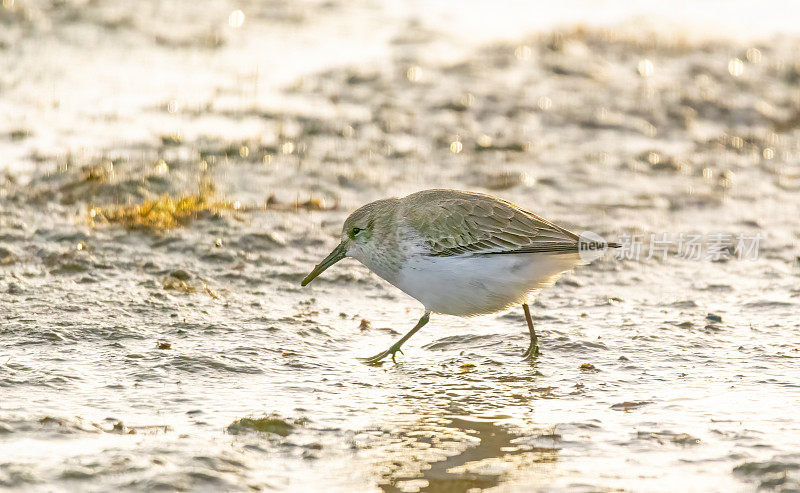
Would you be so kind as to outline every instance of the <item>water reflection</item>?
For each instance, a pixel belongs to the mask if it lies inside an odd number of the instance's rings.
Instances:
[[[465,414],[423,417],[409,425],[390,430],[382,440],[390,443],[383,443],[389,450],[384,463],[376,466],[382,471],[379,485],[385,492],[398,492],[419,491],[442,492],[468,491],[474,488],[481,489],[495,486],[518,471],[526,470],[529,481],[545,480],[558,458],[559,449],[555,447],[540,447],[530,444],[525,435],[502,423],[508,420],[509,416],[477,416]],[[544,464],[549,466],[532,468],[533,464]]]

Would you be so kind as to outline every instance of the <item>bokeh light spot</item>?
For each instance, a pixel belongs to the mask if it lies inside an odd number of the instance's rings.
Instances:
[[[245,13],[241,10],[234,10],[229,14],[228,19],[228,23],[230,27],[237,28],[241,28],[245,20]]]
[[[739,58],[735,58],[730,60],[728,64],[728,70],[731,75],[735,77],[738,77],[742,75],[744,70],[744,63]]]
[[[648,77],[654,74],[654,66],[653,62],[648,59],[643,59],[638,63],[637,70],[641,77]]]

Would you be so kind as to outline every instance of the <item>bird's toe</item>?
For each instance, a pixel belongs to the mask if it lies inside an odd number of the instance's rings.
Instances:
[[[381,364],[383,359],[387,357],[390,353],[389,351],[385,351],[371,357],[361,358],[359,359],[366,364],[371,365],[377,365]],[[394,361],[394,356],[392,353],[392,355]]]
[[[524,360],[532,360],[536,358],[540,353],[540,351],[538,345],[530,345],[526,351],[524,352],[523,357]]]
[[[387,350],[380,353],[374,356],[366,358],[363,358],[360,360],[369,365],[377,365],[381,363],[387,356],[391,356],[392,362],[396,363],[396,353],[399,352],[403,354],[402,350],[398,347],[393,346]]]

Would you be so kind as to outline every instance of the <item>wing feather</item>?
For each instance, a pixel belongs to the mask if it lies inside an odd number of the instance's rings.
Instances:
[[[578,236],[510,203],[482,194],[445,190],[428,190],[404,198],[405,207],[399,212],[404,216],[405,223],[413,228],[422,236],[432,256],[443,256],[530,253],[566,253],[578,251]]]

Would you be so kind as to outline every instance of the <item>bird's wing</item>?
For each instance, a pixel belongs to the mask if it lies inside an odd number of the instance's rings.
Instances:
[[[419,232],[427,245],[432,256],[452,256],[468,254],[565,253],[578,252],[578,236],[512,204],[486,195],[459,192],[442,196],[422,196],[403,212],[407,224]]]

